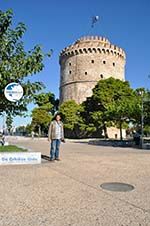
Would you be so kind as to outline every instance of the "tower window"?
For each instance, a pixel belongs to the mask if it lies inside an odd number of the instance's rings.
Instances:
[[[71,63],[69,63],[69,66],[71,66]]]
[[[94,60],[91,60],[91,63],[94,63]]]
[[[113,66],[115,66],[115,63],[113,61]]]
[[[102,73],[100,76],[100,77],[102,80],[104,76],[103,75]]]
[[[103,64],[106,64],[106,61],[104,59]]]
[[[87,75],[87,72],[85,72],[85,75]]]
[[[69,74],[71,74],[71,71],[69,71]]]

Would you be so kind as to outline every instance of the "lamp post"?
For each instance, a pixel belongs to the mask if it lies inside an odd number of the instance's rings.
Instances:
[[[144,104],[143,95],[144,97],[144,92],[142,89],[140,92],[139,90],[140,97],[141,95],[141,148],[143,148],[143,140],[144,132],[143,134],[144,122],[144,107],[143,102]]]
[[[144,133],[143,135],[144,121],[144,113],[143,109],[144,111],[143,106],[143,92],[142,90],[141,99],[141,146],[143,149],[143,139]]]

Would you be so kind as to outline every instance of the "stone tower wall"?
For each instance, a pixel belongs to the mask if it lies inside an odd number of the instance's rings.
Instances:
[[[87,97],[92,95],[92,90],[100,79],[106,79],[112,77],[119,79],[124,80],[125,62],[125,52],[120,48],[116,46],[111,44],[107,39],[97,36],[91,36],[89,37],[84,37],[78,40],[72,45],[64,49],[60,54],[60,72],[61,76],[60,81],[60,103],[69,100],[73,99],[78,103],[82,103]]]

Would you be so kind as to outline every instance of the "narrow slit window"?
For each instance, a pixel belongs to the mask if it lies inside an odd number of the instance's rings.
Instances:
[[[69,74],[71,74],[71,71],[69,71]]]
[[[115,68],[115,63],[113,61],[113,65]]]
[[[106,64],[106,61],[104,59],[103,64]]]
[[[87,72],[85,72],[85,75],[87,75]]]
[[[104,76],[102,75],[104,74],[100,74],[100,77],[102,80]]]
[[[91,60],[91,63],[94,63],[94,60]]]

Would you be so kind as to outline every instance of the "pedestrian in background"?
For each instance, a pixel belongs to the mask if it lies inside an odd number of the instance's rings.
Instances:
[[[35,135],[34,131],[32,131],[31,134],[32,139],[34,139],[34,135]]]
[[[59,154],[60,154],[59,152],[61,141],[64,142],[65,142],[64,139],[64,134],[63,123],[61,121],[61,116],[58,114],[56,114],[53,121],[51,123],[49,127],[48,136],[48,140],[51,142],[50,147],[50,161],[54,161],[55,160],[60,161]]]

